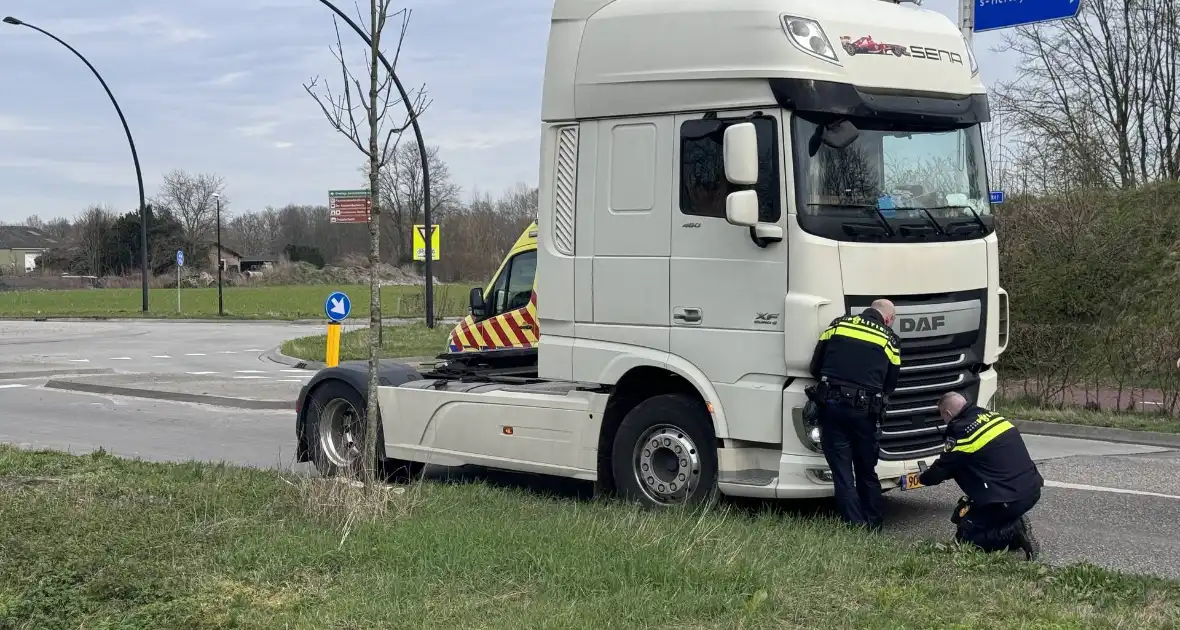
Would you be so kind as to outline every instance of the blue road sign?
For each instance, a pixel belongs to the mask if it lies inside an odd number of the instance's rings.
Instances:
[[[347,318],[351,311],[351,301],[345,293],[337,291],[329,295],[325,303],[325,314],[330,320],[338,322]]]
[[[1079,13],[1082,0],[1036,0],[1032,1],[1016,0],[974,0],[974,32],[982,32],[1075,17]]]
[[[176,254],[176,262],[178,266],[184,266],[184,255],[183,250],[178,250]]]
[[[1005,197],[1004,191],[990,191],[990,204],[1000,204],[1004,203]]]

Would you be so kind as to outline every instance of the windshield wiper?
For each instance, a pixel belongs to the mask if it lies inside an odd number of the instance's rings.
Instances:
[[[924,210],[940,210],[965,209],[970,212],[975,221],[983,232],[987,231],[987,225],[983,222],[981,217],[973,208],[968,205],[949,205],[945,206],[940,206],[928,208],[924,208]]]
[[[941,224],[936,220],[931,212],[925,206],[920,208],[934,226],[938,234],[947,235],[947,232],[943,228]]]
[[[872,209],[886,230],[889,237],[894,237],[894,232],[885,216],[877,205],[873,204],[837,204],[815,203],[807,203],[807,207],[815,207],[820,206],[838,208],[867,209]]]

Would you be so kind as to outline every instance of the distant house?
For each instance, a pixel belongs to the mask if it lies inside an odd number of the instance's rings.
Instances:
[[[276,255],[266,254],[264,255],[246,256],[242,256],[240,260],[241,268],[241,272],[264,271],[272,267],[280,262],[280,257]]]
[[[17,273],[29,273],[37,270],[37,258],[50,249],[59,246],[59,242],[38,229],[24,226],[0,226],[0,272]]]

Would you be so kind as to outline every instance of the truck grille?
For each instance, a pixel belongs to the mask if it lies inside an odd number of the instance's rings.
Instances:
[[[978,362],[969,346],[951,350],[907,353],[905,341],[902,342],[902,364],[897,388],[891,396],[879,437],[880,459],[891,461],[908,460],[928,457],[943,451],[945,427],[937,410],[938,399],[948,391],[958,391],[974,399],[969,393],[978,386]]]

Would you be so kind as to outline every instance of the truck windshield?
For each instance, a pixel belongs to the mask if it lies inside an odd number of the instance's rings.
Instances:
[[[810,233],[840,240],[957,240],[983,237],[993,230],[982,137],[978,124],[962,129],[890,128],[886,121],[856,122],[860,134],[846,148],[834,148],[820,141],[823,122],[795,116],[793,128],[799,224]]]

